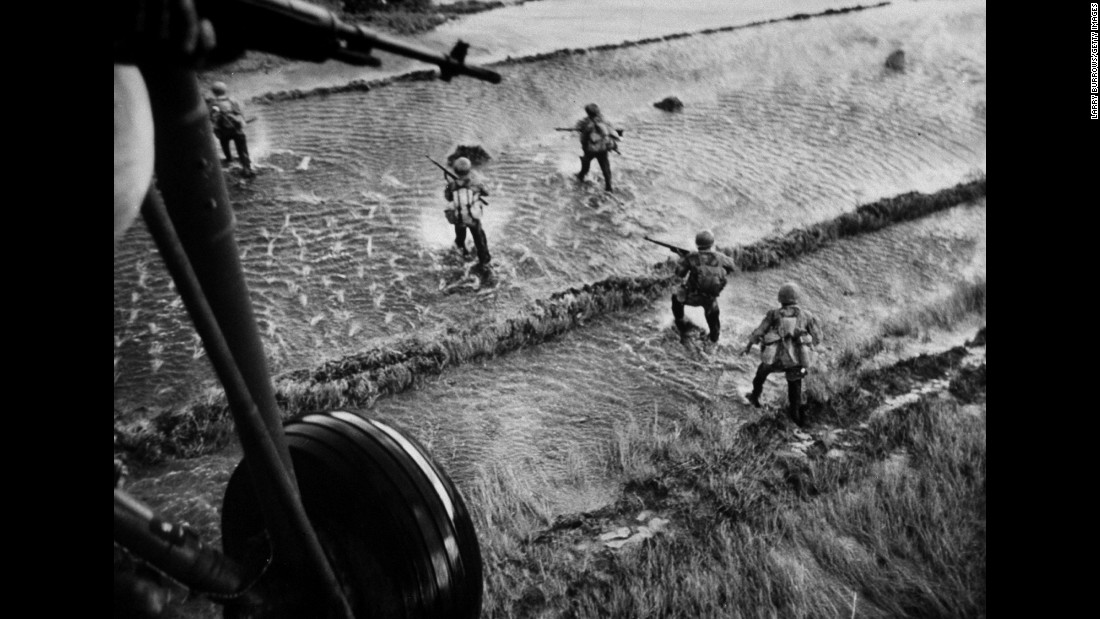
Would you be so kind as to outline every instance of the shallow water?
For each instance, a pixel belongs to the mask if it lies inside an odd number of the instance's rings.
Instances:
[[[367,413],[406,427],[443,459],[455,480],[469,481],[481,462],[507,462],[518,468],[536,470],[552,479],[561,479],[576,467],[578,458],[595,455],[611,441],[611,428],[632,416],[678,416],[686,404],[731,399],[738,401],[750,387],[758,355],[738,355],[751,331],[775,303],[775,293],[784,281],[801,281],[806,305],[821,319],[826,338],[823,364],[847,344],[874,334],[882,318],[947,295],[966,273],[985,272],[985,205],[964,207],[827,248],[783,267],[734,277],[720,298],[723,336],[718,350],[708,358],[683,348],[673,330],[670,305],[664,298],[646,310],[607,315],[552,342],[488,361],[454,368],[406,393],[378,400]],[[704,330],[706,324],[701,309],[688,307],[686,317]],[[782,398],[783,388],[769,387],[764,401]]]
[[[791,22],[516,65],[503,84],[421,82],[252,107],[261,120],[249,126],[251,148],[263,172],[254,183],[233,189],[242,253],[264,339],[275,372],[308,366],[362,349],[386,337],[445,329],[491,312],[505,314],[538,297],[614,274],[639,274],[669,253],[640,239],[649,234],[688,247],[697,228],[711,226],[723,246],[735,245],[832,217],[873,199],[910,190],[933,191],[985,168],[985,5],[969,3],[909,3],[846,15]],[[196,394],[211,372],[144,229],[135,225],[117,253],[115,282],[116,408],[176,404]],[[485,220],[489,242],[504,283],[492,291],[477,290],[451,249],[452,231],[442,217],[441,175],[423,154],[442,159],[459,144],[481,144],[494,158],[484,170],[494,192]],[[572,179],[578,148],[571,136],[552,130],[575,120],[585,101],[598,100],[609,117],[628,129],[612,166],[618,193],[611,197],[600,191],[598,170],[579,188]],[[888,73],[881,62],[898,45],[911,59],[905,74]],[[671,114],[652,108],[653,101],[674,93],[686,103],[683,113]],[[308,169],[295,169],[308,156]]]
[[[553,341],[492,359],[453,368],[422,382],[417,389],[377,400],[372,407],[354,411],[404,429],[423,443],[461,489],[467,492],[484,468],[499,467],[535,490],[554,515],[591,509],[611,499],[615,488],[599,475],[616,427],[634,421],[681,419],[687,406],[712,402],[726,403],[734,424],[771,412],[754,409],[743,400],[758,361],[757,349],[750,355],[739,354],[749,334],[775,302],[775,292],[784,281],[801,281],[805,306],[821,320],[823,340],[819,363],[826,367],[845,349],[876,335],[883,319],[947,296],[958,282],[985,275],[985,202],[964,206],[833,245],[774,269],[733,277],[720,298],[723,332],[720,346],[709,357],[683,347],[674,333],[669,303],[663,300],[646,309],[604,316]],[[220,499],[240,451],[235,445],[221,452],[142,471],[128,489],[170,517],[183,518],[216,536]],[[912,354],[972,335],[974,325],[966,324],[953,333],[924,334],[936,340],[926,345],[912,339],[907,345]],[[773,374],[763,392],[764,406],[778,407],[786,396],[782,377]],[[705,326],[700,308],[687,307],[687,320]],[[814,388],[814,375],[809,376],[807,389]]]

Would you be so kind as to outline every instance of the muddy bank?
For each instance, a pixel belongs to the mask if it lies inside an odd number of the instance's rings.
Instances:
[[[551,59],[602,51],[641,46],[704,35],[728,32],[789,21],[798,21],[812,18],[844,14],[879,7],[888,6],[891,2],[881,2],[873,5],[858,5],[837,9],[829,9],[811,14],[801,13],[781,18],[756,21],[750,23],[667,35],[577,49],[562,49],[516,58],[508,56],[505,60],[486,64],[485,67],[504,68],[539,62]],[[266,93],[252,97],[251,102],[262,104],[349,92],[364,92],[392,84],[433,80],[438,78],[438,71],[432,69],[412,71],[395,76],[371,80],[352,80],[344,84],[306,89],[295,89]]]
[[[650,267],[647,274],[630,277],[611,277],[592,284],[561,291],[531,303],[512,316],[483,319],[465,327],[401,338],[317,367],[285,373],[276,378],[276,394],[287,416],[306,410],[369,406],[376,398],[413,388],[419,380],[440,374],[445,368],[507,353],[543,342],[584,325],[587,319],[645,306],[666,295],[675,282],[671,260]],[[831,220],[727,251],[745,272],[775,267],[790,259],[819,249],[839,239],[878,230],[890,224],[909,220],[984,197],[987,183],[984,178],[927,195],[914,192],[875,202]],[[231,420],[221,394],[214,394],[199,403],[136,420],[115,418],[115,452],[124,451],[141,461],[156,461],[166,456],[192,457],[224,447],[232,436]]]

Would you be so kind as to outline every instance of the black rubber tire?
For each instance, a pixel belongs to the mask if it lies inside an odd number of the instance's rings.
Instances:
[[[468,510],[453,483],[418,442],[389,425],[345,412],[306,415],[287,422],[285,431],[305,509],[318,534],[357,617],[447,618],[473,619],[479,616],[482,602],[482,563],[476,535]],[[225,492],[222,521],[223,547],[226,554],[248,565],[268,555],[262,521],[245,460],[235,470]],[[244,612],[227,606],[225,617],[272,617],[295,616],[295,610],[279,609],[277,601],[274,608]],[[284,584],[275,583],[270,590],[275,591]]]

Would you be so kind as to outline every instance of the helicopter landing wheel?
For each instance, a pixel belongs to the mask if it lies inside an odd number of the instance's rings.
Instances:
[[[462,619],[479,617],[482,599],[482,567],[480,550],[470,515],[454,484],[417,441],[388,425],[343,411],[302,416],[285,423],[285,432],[306,513],[310,519],[356,617],[442,617]],[[244,564],[256,567],[257,558],[272,556],[246,462],[242,461],[229,480],[223,504],[222,528],[224,553]],[[226,619],[300,617],[302,600],[284,606],[277,599],[291,583],[277,576],[258,586],[260,598],[269,598],[257,606],[227,605]]]

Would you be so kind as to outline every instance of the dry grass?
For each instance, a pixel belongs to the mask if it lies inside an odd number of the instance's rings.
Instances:
[[[958,322],[962,317],[970,315],[985,316],[986,308],[986,282],[984,277],[971,282],[960,282],[948,297],[938,302],[910,311],[903,313],[884,322],[880,331],[882,335],[893,337],[908,337],[915,336],[931,328],[948,328]]]
[[[471,504],[492,507],[493,518],[480,522],[486,563],[486,617],[838,617],[979,617],[985,614],[985,498],[986,442],[984,417],[960,414],[956,401],[934,399],[920,401],[870,424],[857,448],[845,459],[826,458],[820,452],[803,462],[778,455],[788,430],[769,419],[734,430],[722,408],[690,409],[677,419],[654,422],[641,415],[618,428],[607,463],[624,481],[624,494],[618,503],[566,527],[557,526],[540,536],[531,531],[546,519],[531,506],[532,496],[499,477],[473,494]],[[673,521],[673,533],[656,537],[633,551],[578,550],[605,528],[630,517],[642,508],[658,510]],[[908,453],[908,465],[894,466],[888,454]]]

